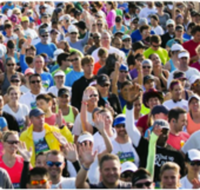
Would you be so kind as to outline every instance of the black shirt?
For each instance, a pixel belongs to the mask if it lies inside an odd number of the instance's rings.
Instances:
[[[175,37],[174,33],[171,38],[171,36],[170,36],[168,32],[163,35],[161,37],[162,42],[161,47],[166,48],[166,44],[167,42]]]
[[[15,118],[10,114],[6,112],[3,112],[2,116],[7,120],[8,125],[8,129],[11,130],[15,131],[20,132],[18,123],[17,122]]]

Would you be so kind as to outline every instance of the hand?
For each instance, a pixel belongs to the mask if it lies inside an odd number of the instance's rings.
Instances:
[[[162,134],[162,130],[159,125],[155,125],[155,127],[153,129],[154,134],[158,136],[160,136]]]
[[[163,66],[159,65],[155,67],[154,70],[154,75],[158,77],[161,77],[162,73],[162,67]]]
[[[53,133],[54,137],[58,140],[61,145],[64,146],[69,143],[68,142],[67,140],[61,133],[57,132],[54,131]]]
[[[115,72],[118,73],[119,73],[119,69],[121,64],[119,64],[121,63],[117,61],[115,64]]]
[[[80,155],[82,159],[82,163],[85,165],[83,166],[89,168],[90,166],[94,161],[97,154],[97,151],[93,152],[92,150],[92,146],[90,146],[90,145],[87,141],[85,145],[83,142],[79,148],[79,157]]]
[[[29,48],[31,44],[31,40],[26,40],[25,43],[23,43],[22,47],[26,49],[28,49]]]
[[[195,189],[199,189],[200,187],[200,181],[199,180],[195,178],[195,179],[192,180],[193,187],[191,188]]]
[[[141,62],[138,62],[136,66],[136,68],[138,72],[142,72],[142,66]]]
[[[61,127],[63,124],[63,117],[62,112],[59,108],[58,114],[56,114],[56,120],[55,125],[58,125],[56,126]]]
[[[98,130],[98,132],[99,130],[101,134],[104,130],[105,128],[105,118],[102,118],[104,117],[100,114],[97,114],[95,122],[95,126]]]
[[[22,157],[23,157],[24,161],[30,162],[32,154],[32,147],[28,148],[30,149],[28,151],[25,143],[26,142],[22,142],[20,141],[18,146],[18,150]]]
[[[67,122],[66,125],[69,129],[72,129],[74,124],[69,122]]]
[[[87,90],[85,90],[83,94],[82,101],[84,102],[88,102],[90,99],[89,94]]]
[[[73,144],[69,143],[65,145],[62,150],[66,159],[73,163],[74,162],[78,160],[79,159],[77,149],[75,144]]]
[[[128,93],[127,102],[133,103],[136,99],[142,95],[142,90],[140,85],[135,83],[129,87]]]

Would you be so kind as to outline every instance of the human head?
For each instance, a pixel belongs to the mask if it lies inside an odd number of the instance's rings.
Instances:
[[[21,79],[19,75],[17,74],[13,74],[15,75],[12,75],[10,79],[10,83],[12,86],[16,86],[16,87],[20,88],[21,84]]]
[[[40,91],[42,87],[42,80],[40,75],[36,73],[29,76],[29,82],[30,88],[32,92],[40,92]]]
[[[36,70],[41,69],[43,69],[45,64],[44,58],[40,55],[37,55],[34,59],[33,64],[34,62],[34,67]]]
[[[6,58],[6,62],[5,60],[6,66],[6,70],[9,71],[14,71],[16,67],[16,65],[15,58],[13,57],[10,57]]]
[[[142,64],[143,74],[145,76],[151,74],[153,65],[151,60],[150,59],[147,59],[143,60],[141,64]]]
[[[95,32],[95,34],[94,32],[92,37],[95,44],[99,45],[100,44],[101,34],[99,32]]]
[[[173,44],[170,51],[171,51],[172,58],[173,57],[178,58],[178,55],[180,51],[184,50],[184,47],[183,49],[182,45],[175,43],[177,44]]]
[[[109,47],[111,42],[111,38],[110,34],[106,31],[104,31],[101,36],[101,43],[102,47]]]
[[[110,81],[109,77],[105,74],[100,74],[102,75],[97,76],[97,88],[101,95],[102,94],[106,94],[104,93],[108,94],[110,86]]]
[[[118,37],[114,37],[112,40],[112,46],[118,49],[121,49],[122,47],[122,40]]]
[[[62,106],[66,105],[65,106],[70,102],[70,92],[68,88],[64,87],[63,87],[58,90],[58,94],[57,98],[58,96],[58,101],[59,105],[64,105]]]
[[[185,87],[186,82],[187,80],[186,76],[184,72],[180,71],[179,72],[178,70],[174,72],[173,75],[173,79],[176,79],[180,81],[183,87]]]
[[[180,38],[181,39],[183,35],[184,31],[184,29],[182,25],[176,25],[175,30],[175,34],[176,38]]]
[[[47,94],[39,94],[36,98],[37,107],[44,111],[44,113],[47,113],[47,111],[51,110],[52,103],[52,99],[51,96],[50,96]]]
[[[154,88],[155,84],[154,80],[155,80],[154,76],[152,75],[147,75],[143,77],[143,84],[146,90],[147,91],[153,88]]]
[[[193,77],[192,75],[189,81],[191,85],[191,89],[193,92],[198,94],[199,96],[200,94],[200,77],[198,75],[194,75]]]
[[[44,126],[44,119],[45,121],[44,114],[45,114],[42,110],[38,108],[35,108],[31,110],[29,114],[29,118],[32,124],[33,124],[33,128],[37,130],[43,130]]]
[[[100,114],[101,114],[104,119],[105,125],[105,129],[109,129],[112,128],[113,120],[113,116],[110,110],[106,108],[104,108],[100,110],[99,113]]]
[[[85,75],[87,76],[91,76],[93,72],[94,66],[94,58],[92,56],[88,55],[84,56],[81,60],[81,64]]]
[[[55,85],[57,86],[58,90],[59,88],[64,86],[65,79],[66,77],[64,76],[66,76],[64,72],[61,70],[57,70],[59,71],[55,72],[54,77]]]
[[[11,23],[9,22],[8,22],[4,25],[4,29],[5,31],[7,36],[11,36],[13,33],[13,27]]]
[[[13,40],[9,40],[7,43],[7,50],[10,52],[14,51],[15,47],[15,44]]]
[[[161,184],[161,188],[170,189],[176,189],[180,187],[179,181],[180,177],[180,169],[179,165],[175,164],[177,163],[171,162],[167,162],[165,163],[161,166],[160,173]]]
[[[191,31],[192,37],[193,35],[193,40],[197,43],[199,43],[200,41],[200,26],[198,25],[197,25],[193,27]]]
[[[7,88],[8,102],[14,102],[19,101],[20,95],[20,89],[18,87],[14,86],[9,86],[8,90]]]
[[[123,137],[127,136],[127,133],[125,128],[125,124],[126,118],[124,114],[120,114],[116,116],[113,122],[113,125],[117,133],[117,136],[120,137],[125,138]]]
[[[156,105],[156,107],[155,105],[151,111],[151,115],[153,116],[154,121],[158,119],[162,119],[167,120],[168,116],[168,113],[169,111],[165,106],[161,105]]]
[[[150,55],[149,58],[152,62],[153,64],[153,68],[160,66],[162,66],[161,60],[159,56],[157,55],[159,54],[154,53]]]
[[[127,81],[129,80],[125,81],[121,84],[120,89],[121,95],[125,101],[126,99],[127,101],[128,96],[129,88],[132,84],[131,81]]]
[[[45,152],[40,152],[36,155],[35,162],[35,166],[38,167],[45,167],[46,165],[46,156]]]
[[[145,25],[140,26],[139,30],[143,40],[144,39],[145,39],[150,36],[151,27],[150,26],[145,24]]]
[[[182,94],[183,88],[181,82],[178,80],[175,79],[171,81],[170,86],[169,88],[172,96],[172,100],[178,101],[182,99]]]
[[[33,56],[33,58],[36,54],[36,50],[35,46],[31,45],[30,47],[26,49],[26,56]]]
[[[70,67],[71,65],[71,60],[69,59],[70,55],[69,53],[63,52],[64,53],[60,53],[57,57],[57,62],[59,65],[60,66],[65,66]]]
[[[182,67],[187,67],[189,63],[190,59],[190,56],[187,50],[183,50],[179,52],[178,56],[180,64]]]
[[[106,3],[106,8],[107,12],[108,12],[113,9],[116,9],[116,5],[115,2],[110,1]]]
[[[174,33],[175,29],[175,24],[174,20],[170,19],[168,19],[166,23],[166,27],[169,33],[170,34]]]
[[[157,51],[159,48],[161,44],[161,39],[159,35],[153,35],[150,37],[150,41],[151,47],[154,51]]]
[[[98,106],[99,96],[97,88],[96,88],[92,86],[88,86],[85,90],[84,92],[86,92],[90,99],[88,102],[88,106],[98,107],[96,106]]]
[[[159,22],[159,17],[156,15],[152,15],[151,18],[151,25],[153,26],[157,26]]]
[[[48,43],[49,33],[47,28],[40,28],[39,30],[39,34],[41,41],[42,44],[47,44]]]
[[[200,99],[199,95],[195,94],[191,96],[188,101],[189,109],[191,113],[199,113],[200,111]]]
[[[108,56],[108,50],[105,48],[100,48],[98,52],[99,62],[100,60],[100,62],[105,64],[106,62],[106,60]]]
[[[74,70],[78,68],[81,68],[81,57],[79,53],[77,52],[73,52],[71,53],[70,54],[70,58],[69,58],[73,66]]]
[[[48,95],[51,96],[52,100],[52,105],[51,109],[53,113],[56,113],[57,105],[57,95],[56,97],[53,93],[49,92]]]
[[[146,47],[142,41],[138,41],[132,44],[132,50],[134,51],[134,55],[137,55],[138,53],[143,54],[144,50],[145,52]]]

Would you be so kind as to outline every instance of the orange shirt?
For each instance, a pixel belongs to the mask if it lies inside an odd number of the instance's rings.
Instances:
[[[99,62],[97,62],[94,64],[94,68],[93,73],[95,75],[97,75],[98,72],[101,67],[102,67]]]
[[[195,123],[191,117],[189,112],[187,115],[188,122],[187,127],[187,131],[190,135],[195,132],[199,130],[200,130],[200,123]]]

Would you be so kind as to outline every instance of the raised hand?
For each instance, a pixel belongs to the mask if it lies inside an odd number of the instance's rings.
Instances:
[[[24,161],[30,162],[32,154],[32,147],[28,148],[30,149],[28,151],[25,143],[26,142],[21,142],[20,140],[18,147],[18,151],[21,155],[23,157]]]
[[[200,187],[200,181],[196,178],[192,180],[193,187],[191,188],[195,189],[199,189]]]
[[[153,129],[153,132],[158,136],[160,136],[162,134],[162,130],[159,125],[155,125]]]
[[[102,133],[103,129],[104,131],[105,125],[105,120],[101,114],[97,114],[95,122],[95,126],[98,130],[99,131]]]
[[[56,120],[55,125],[58,125],[56,126],[61,127],[63,124],[63,117],[62,112],[59,108],[58,114],[56,114]]]
[[[142,95],[142,90],[140,85],[135,83],[129,87],[129,90],[127,100],[128,102],[133,103],[136,99]]]
[[[85,90],[83,94],[82,101],[84,102],[88,102],[90,99],[89,94],[87,90]]]
[[[62,146],[67,146],[65,145],[69,143],[68,142],[66,138],[61,134],[57,132],[54,131],[53,134],[54,136],[59,142]]]
[[[77,149],[75,144],[73,144],[69,143],[65,145],[62,150],[66,159],[72,162],[72,163],[78,160],[79,158],[78,159],[78,154]]]

